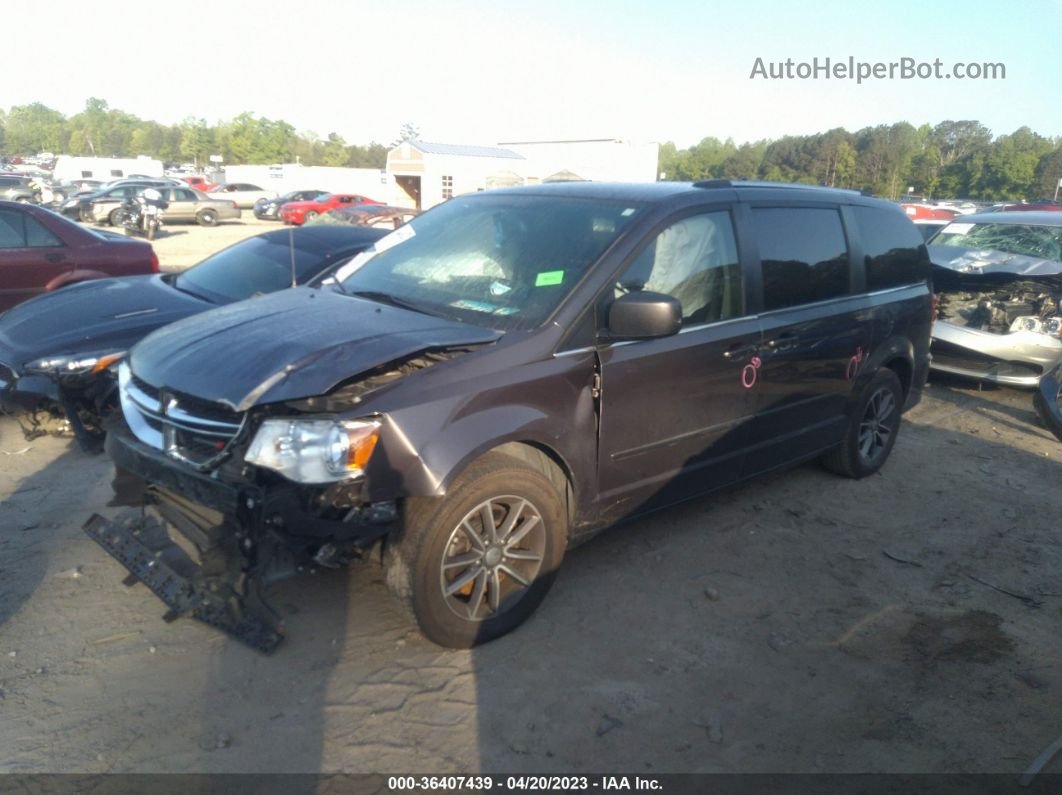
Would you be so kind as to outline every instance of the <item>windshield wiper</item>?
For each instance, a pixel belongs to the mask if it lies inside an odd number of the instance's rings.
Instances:
[[[426,309],[420,304],[382,291],[368,290],[356,290],[352,291],[342,288],[344,294],[394,306],[433,316],[437,316],[436,314]]]

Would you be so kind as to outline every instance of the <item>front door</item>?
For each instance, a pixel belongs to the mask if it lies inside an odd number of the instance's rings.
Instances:
[[[599,499],[603,513],[613,520],[730,483],[739,476],[753,407],[746,371],[761,339],[757,318],[746,315],[742,270],[739,262],[731,217],[727,209],[688,215],[671,222],[638,253],[615,287],[616,294],[639,289],[672,295],[682,304],[683,323],[680,333],[665,338],[614,342],[599,350],[600,388]]]

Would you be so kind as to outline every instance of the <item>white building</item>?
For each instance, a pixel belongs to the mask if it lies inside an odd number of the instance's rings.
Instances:
[[[381,169],[311,166],[289,163],[270,165],[229,165],[224,168],[224,181],[232,183],[248,183],[282,194],[290,191],[317,189],[334,193],[354,193],[363,195],[381,202],[391,203],[396,196],[395,179]]]
[[[586,180],[620,182],[656,182],[658,169],[658,144],[612,139],[587,139],[580,140],[507,142],[499,144],[521,155],[537,170],[538,181],[548,181],[557,176],[570,178],[565,172]]]
[[[518,185],[524,177],[525,165],[523,156],[505,148],[485,146],[472,146],[411,141],[401,143],[389,152],[387,158],[387,172],[393,176],[398,186],[406,195],[415,207],[426,209],[455,195],[486,189],[489,178],[501,174],[514,175]]]
[[[412,141],[401,143],[388,153],[387,167],[402,195],[391,203],[410,205],[426,209],[455,195],[494,188],[563,180],[584,180],[630,182],[653,182],[657,176],[658,144],[629,142],[617,139],[518,142],[496,146],[473,146]]]

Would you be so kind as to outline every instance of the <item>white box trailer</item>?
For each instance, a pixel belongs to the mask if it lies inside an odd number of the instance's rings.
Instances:
[[[159,177],[163,176],[163,165],[161,161],[145,156],[133,158],[115,158],[74,156],[62,155],[57,158],[53,172],[54,179],[66,182],[72,182],[82,179],[94,179],[107,181],[134,176]]]

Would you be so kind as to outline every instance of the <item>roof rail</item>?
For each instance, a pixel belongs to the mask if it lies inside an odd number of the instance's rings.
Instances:
[[[858,190],[800,183],[792,183],[775,181],[759,180],[710,179],[695,182],[691,185],[696,188],[708,189],[727,188],[764,188],[787,189],[801,189],[816,188],[870,196],[874,196],[873,193]]]

